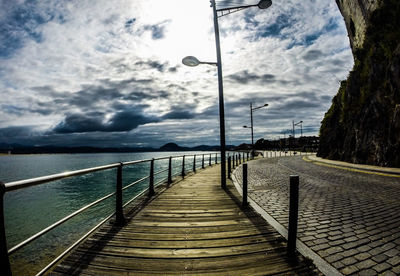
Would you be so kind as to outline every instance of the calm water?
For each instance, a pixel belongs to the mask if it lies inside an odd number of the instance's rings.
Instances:
[[[81,176],[73,177],[7,193],[5,197],[5,219],[8,248],[10,248],[46,227],[95,200],[115,191],[116,175],[116,168]],[[148,159],[169,156],[197,154],[204,154],[204,152],[152,152],[148,153],[112,153],[90,154],[66,154],[20,155],[0,156],[0,181],[5,183],[13,181],[114,163],[127,161]],[[86,232],[114,211],[115,197],[111,198],[88,210],[46,234],[11,256],[12,267],[14,275],[32,275],[37,272]],[[149,174],[149,163],[123,167],[123,185],[125,186]],[[124,203],[148,186],[148,180],[124,191]],[[168,160],[155,161],[155,172],[168,168]],[[173,160],[173,172],[178,174],[181,170],[181,158]],[[191,170],[193,165],[193,157],[185,159],[186,171]],[[167,172],[156,175],[155,182],[166,178]],[[201,156],[197,156],[196,166],[201,168]],[[215,154],[212,154],[212,161],[214,164]],[[209,154],[207,158],[205,164],[208,164]]]

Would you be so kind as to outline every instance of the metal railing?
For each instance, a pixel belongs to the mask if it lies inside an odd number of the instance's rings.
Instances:
[[[197,155],[187,155],[173,156],[117,163],[57,174],[6,183],[0,182],[0,269],[1,275],[12,275],[9,257],[11,255],[53,229],[90,208],[115,195],[115,212],[111,214],[104,219],[80,238],[37,274],[41,275],[68,253],[77,245],[97,229],[107,220],[115,216],[115,224],[119,225],[123,225],[125,221],[123,208],[147,192],[149,197],[155,194],[154,188],[166,182],[167,188],[172,182],[173,178],[179,175],[183,178],[190,170],[187,166],[192,166],[192,171],[195,172],[197,168],[204,168],[208,158],[208,165],[218,164],[219,153],[209,153]],[[100,171],[117,169],[116,191],[100,198],[81,208],[52,224],[9,249],[7,247],[4,220],[4,195],[8,192],[22,189],[66,178],[88,174]],[[150,162],[150,171],[148,175],[137,180],[123,187],[122,183],[123,167],[136,165]],[[149,180],[149,186],[126,202],[124,205],[123,201],[123,191],[146,180]],[[168,159],[168,168],[154,172],[154,163],[157,161]],[[172,165],[173,159],[182,159],[180,171],[174,173],[174,169],[179,168]],[[154,184],[155,176],[168,172],[166,178],[162,178]],[[185,159],[193,158],[191,163],[185,164]]]

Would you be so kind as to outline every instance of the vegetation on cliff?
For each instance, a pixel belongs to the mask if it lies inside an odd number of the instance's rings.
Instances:
[[[363,47],[354,52],[355,64],[346,81],[342,81],[338,94],[332,99],[332,105],[323,119],[320,130],[320,147],[318,155],[325,158],[341,160],[356,163],[374,164],[375,165],[400,167],[400,16],[400,0],[386,0],[381,2],[380,8],[371,13]]]

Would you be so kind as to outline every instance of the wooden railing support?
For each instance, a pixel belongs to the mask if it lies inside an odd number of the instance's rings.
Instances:
[[[115,220],[116,225],[123,225],[125,222],[125,220],[123,212],[123,207],[122,188],[122,171],[123,165],[121,162],[117,168],[117,173],[116,192],[116,222]]]
[[[149,196],[153,196],[155,194],[154,189],[154,157],[150,162],[150,169],[149,186]]]
[[[1,275],[10,276],[12,275],[11,270],[8,253],[7,246],[5,230],[4,215],[4,201],[5,187],[4,183],[0,182],[0,265],[0,269]]]
[[[169,186],[172,182],[172,158],[170,155],[169,159],[168,168],[168,172],[167,187],[169,187]]]
[[[243,169],[243,174],[242,176],[243,180],[242,187],[243,191],[242,195],[243,199],[242,200],[242,204],[243,206],[247,206],[248,204],[247,198],[248,190],[248,164],[246,163],[242,165]]]
[[[185,175],[185,155],[183,155],[182,160],[182,169],[181,176],[184,177]]]
[[[212,162],[211,158],[212,158],[210,153],[209,158],[209,166],[213,165],[212,164]]]
[[[287,249],[287,255],[291,257],[293,257],[295,253],[296,247],[297,230],[298,218],[298,214],[299,192],[299,176],[297,175],[291,175],[290,178],[290,194],[289,217],[288,234]]]
[[[231,179],[231,170],[232,172],[231,165],[231,158],[232,157],[228,156],[228,178]]]

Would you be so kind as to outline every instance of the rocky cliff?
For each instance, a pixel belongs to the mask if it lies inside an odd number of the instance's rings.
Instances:
[[[400,0],[337,0],[337,4],[344,17],[348,31],[355,61],[354,67],[346,81],[342,81],[340,88],[322,122],[320,132],[320,147],[318,155],[325,158],[334,159],[356,163],[375,164],[373,165],[400,167],[400,12]]]

